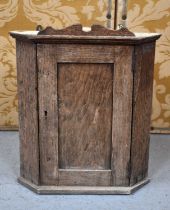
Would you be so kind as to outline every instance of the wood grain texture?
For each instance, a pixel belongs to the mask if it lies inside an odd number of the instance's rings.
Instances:
[[[39,185],[39,156],[38,133],[38,117],[37,106],[38,102],[37,95],[37,81],[36,58],[36,45],[28,42],[17,41],[16,45],[17,63],[17,78],[18,88],[19,110],[19,124],[20,146],[20,175],[24,178],[30,181],[35,184]]]
[[[58,103],[57,96],[57,66],[54,58],[51,53],[50,48],[43,50],[40,45],[37,48],[38,76],[38,80],[39,108],[39,134],[40,160],[41,183],[46,185],[55,184],[58,182],[58,114],[57,101]]]
[[[21,151],[21,182],[32,189],[39,193],[72,193],[99,194],[130,193],[132,189],[136,189],[143,184],[147,183],[149,136],[152,90],[154,55],[155,41],[160,35],[156,34],[145,38],[129,37],[121,37],[112,38],[93,36],[80,36],[64,35],[39,35],[38,41],[33,38],[29,38],[36,42],[42,42],[42,44],[34,44],[17,41],[17,56],[19,95]]]
[[[42,84],[46,86],[38,86],[42,92],[48,92],[49,94],[42,97],[46,100],[39,99],[41,104],[46,104],[51,99],[50,95],[54,94],[57,100],[57,91],[59,96],[58,98],[61,104],[58,104],[59,108],[59,115],[56,109],[57,105],[56,101],[50,103],[54,109],[48,107],[40,108],[40,112],[44,113],[44,108],[48,112],[52,113],[50,123],[54,123],[49,128],[53,136],[53,144],[58,144],[58,136],[59,138],[59,151],[54,149],[58,146],[52,148],[48,132],[45,126],[43,130],[45,136],[39,141],[44,141],[41,149],[50,151],[52,155],[52,163],[55,157],[62,168],[76,167],[90,169],[97,167],[94,169],[108,169],[111,161],[112,179],[112,185],[119,186],[129,186],[129,169],[130,153],[131,131],[132,88],[133,84],[132,65],[132,61],[133,47],[127,46],[106,46],[102,51],[110,62],[114,62],[114,78],[108,66],[112,64],[101,64],[105,57],[100,56],[102,52],[96,49],[101,49],[101,46],[85,46],[83,52],[83,46],[69,45],[38,45],[38,52],[43,55],[37,59],[40,64],[46,73],[45,80],[42,80]],[[101,139],[99,142],[106,141],[110,134],[108,128],[112,119],[108,115],[113,115],[112,122],[112,151],[109,160],[109,148],[102,143],[98,145],[97,139]],[[47,170],[49,174],[52,174],[52,167],[56,174],[56,180],[51,181],[51,184],[57,183],[57,178],[58,174],[57,169],[56,162],[48,167],[48,161],[43,161],[45,166],[41,171]],[[96,111],[96,107],[103,103],[103,108],[107,110],[100,112],[99,124],[92,124]],[[81,118],[86,111],[83,107],[84,112],[80,112],[84,101],[89,101],[89,108],[85,119]],[[110,85],[113,77],[113,96],[110,87],[106,92],[103,87],[106,83]],[[105,108],[113,102],[113,110]],[[83,150],[89,149],[88,156]],[[58,120],[58,115],[59,117],[59,124],[53,122]],[[86,64],[84,64],[83,55],[86,59]],[[73,64],[69,62],[76,62],[82,64]],[[44,152],[43,158],[45,158],[47,152]],[[101,131],[100,135],[97,134],[99,129]],[[100,63],[99,67],[94,63]],[[91,144],[96,148],[89,147]],[[86,86],[88,91],[84,90]],[[100,98],[101,94],[104,100]],[[105,146],[103,150],[100,147]],[[58,151],[60,155],[58,160]],[[68,64],[60,64],[64,62]],[[54,80],[59,81],[54,83]],[[77,54],[74,53],[76,49]],[[91,89],[88,87],[94,87]],[[96,53],[94,54],[94,49]]]
[[[150,134],[149,136],[150,126],[151,115],[152,99],[153,77],[154,60],[155,48],[155,42],[148,44],[144,44],[140,46],[136,46],[135,50],[134,65],[134,85],[133,108],[133,120],[132,135],[131,158],[131,173],[130,184],[133,185],[142,180],[147,176],[148,170],[149,148],[149,144]]]
[[[77,170],[71,169],[73,170],[65,169],[60,169],[59,172],[59,186],[110,186],[111,184],[111,170]]]
[[[90,64],[84,64],[82,59],[83,55],[82,46],[79,46],[77,52],[77,60],[78,64],[70,64],[71,61],[75,60],[74,45],[68,46],[68,49],[66,44],[62,50],[60,45],[38,45],[37,50],[37,54],[39,73],[39,102],[40,140],[40,152],[41,180],[42,184],[54,185],[58,185],[60,181],[58,167],[58,160],[61,166],[60,154],[59,156],[62,146],[63,135],[67,136],[68,141],[66,142],[70,145],[71,153],[69,151],[64,151],[63,158],[68,160],[68,152],[70,155],[70,162],[74,164],[68,167],[76,166],[80,168],[84,167],[90,169],[91,167],[95,168],[110,168],[110,152],[111,136],[112,90],[113,64],[93,64],[96,62],[103,63],[103,58],[99,55],[102,53],[96,50],[101,48],[94,47],[96,53],[94,54],[90,47],[91,46],[84,47],[84,55]],[[60,112],[63,107],[61,104],[61,96],[60,92],[64,94],[64,104],[67,106]],[[73,114],[73,122],[70,124],[70,116],[67,117],[69,107]],[[114,50],[105,52],[111,61]],[[110,126],[110,130],[101,124],[101,123],[95,123],[99,120],[101,122],[102,120],[106,122],[108,127]],[[71,125],[74,129],[72,133],[76,139],[71,139],[70,127],[65,125]],[[77,157],[72,152],[79,154],[80,151],[75,150],[86,150],[83,154]],[[84,108],[84,113],[81,110],[81,106],[84,102],[88,104]],[[88,178],[90,183],[95,182],[94,176]],[[68,68],[62,69],[61,65],[66,65]],[[99,110],[95,113],[95,106],[98,106]],[[68,180],[72,180],[72,176],[70,173],[70,179],[68,175]],[[74,120],[79,118],[79,124]],[[61,61],[68,62],[67,64],[61,63]],[[102,136],[97,135],[99,130]],[[68,59],[65,58],[69,51]],[[70,83],[71,81],[74,83],[70,87]],[[97,173],[96,178],[101,175]],[[70,54],[70,49],[74,53]],[[82,133],[78,130],[82,128]],[[88,158],[87,150],[90,154]],[[81,62],[81,68],[78,67]],[[74,70],[75,65],[77,65],[76,69]],[[86,142],[82,142],[84,138]],[[71,104],[71,99],[74,103]],[[82,117],[85,113],[85,118]],[[88,130],[84,131],[86,127]],[[86,158],[84,161],[82,157]],[[59,109],[59,116],[58,113],[58,107]],[[83,100],[80,100],[81,96]],[[83,126],[85,127],[83,131]],[[63,165],[62,167],[67,167]]]
[[[106,46],[102,45],[88,45],[78,44],[80,45],[72,44],[56,44],[58,45],[53,45],[54,54],[55,54],[57,61],[58,62],[65,63],[63,62],[72,63],[114,63],[115,59],[116,54],[117,56],[116,47],[111,46],[107,45]]]
[[[58,89],[59,111],[59,164],[60,168],[98,169],[110,169],[112,128],[112,114],[113,92],[113,64],[95,64],[73,63],[75,64],[67,63],[58,63]]]
[[[93,25],[91,26],[91,30],[87,32],[88,31],[83,31],[82,25],[80,24],[76,24],[63,29],[58,30],[51,27],[46,27],[45,29],[38,32],[38,35],[66,35],[83,36],[135,36],[133,32],[130,31],[126,28],[121,28],[117,30],[114,30],[103,27],[105,26],[97,25]]]
[[[132,63],[133,47],[125,46],[122,47],[117,47],[117,54],[115,62],[114,74],[113,89],[113,99],[114,97],[113,106],[113,110],[112,133],[112,156],[111,167],[113,175],[113,186],[129,186],[129,172],[130,156],[131,134],[132,107],[133,80]]]

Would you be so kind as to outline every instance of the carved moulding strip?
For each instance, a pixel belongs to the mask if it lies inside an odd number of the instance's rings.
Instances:
[[[126,28],[122,27],[120,29],[116,30],[109,29],[104,27],[105,26],[97,25],[93,25],[91,26],[91,30],[87,31],[83,30],[83,28],[81,24],[76,24],[63,29],[58,29],[58,30],[51,27],[46,27],[45,29],[38,32],[38,35],[66,35],[83,36],[135,36],[135,34],[130,31]]]

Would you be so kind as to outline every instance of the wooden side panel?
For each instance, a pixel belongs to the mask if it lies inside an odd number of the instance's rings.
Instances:
[[[28,42],[17,41],[16,45],[17,55],[17,74],[18,88],[19,110],[19,123],[20,145],[20,176],[30,181],[35,184],[39,184],[39,159],[38,136],[38,128],[37,97],[37,81],[36,58],[36,45]]]
[[[113,64],[104,64],[64,63],[60,63],[58,66],[58,89],[59,111],[59,164],[60,168],[96,169],[110,169],[111,153],[112,125],[112,114],[113,92]]]
[[[113,186],[129,186],[129,172],[130,153],[131,137],[132,103],[133,76],[132,67],[132,63],[133,47],[127,46],[122,47],[117,47],[117,52],[115,62],[114,74],[113,89],[113,110],[112,133],[112,162],[111,162],[113,177]]]
[[[135,61],[134,76],[134,85],[133,108],[133,120],[132,135],[131,158],[131,175],[130,184],[133,185],[145,178],[147,175],[148,170],[149,142],[150,120],[151,115],[152,99],[153,77],[154,59],[155,47],[155,43],[148,44],[144,44],[140,46],[136,46],[135,51],[135,56],[134,63]]]
[[[57,68],[56,59],[53,55],[52,48],[47,45],[38,45],[37,48],[38,72],[39,107],[39,127],[40,131],[39,133],[40,155],[40,166],[41,180],[41,184],[50,185],[57,184],[58,178],[58,117],[57,83]]]
[[[111,184],[111,170],[73,170],[65,169],[67,170],[61,170],[60,168],[59,173],[59,185],[62,186],[110,186]]]

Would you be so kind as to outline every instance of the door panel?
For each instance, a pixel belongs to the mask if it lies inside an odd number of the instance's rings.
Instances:
[[[113,87],[113,64],[103,64],[63,63],[58,63],[58,81],[59,121],[59,167],[62,168],[91,169],[110,169],[111,153],[112,117],[112,103],[113,99],[112,95]]]
[[[40,130],[39,134],[41,162],[40,161],[41,183],[47,185],[73,185],[90,186],[129,185],[129,170],[128,165],[130,158],[131,120],[132,81],[131,60],[132,47],[127,47],[129,56],[125,55],[126,47],[117,46],[83,45],[69,45],[59,44],[55,45],[45,44],[39,44],[37,47],[38,81]]]

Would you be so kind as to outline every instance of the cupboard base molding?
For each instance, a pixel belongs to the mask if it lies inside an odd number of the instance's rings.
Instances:
[[[149,178],[146,178],[140,182],[132,186],[128,187],[103,187],[93,186],[95,187],[89,186],[38,186],[32,183],[21,177],[19,177],[18,180],[18,182],[26,187],[32,191],[38,194],[43,195],[65,194],[66,195],[106,195],[128,195],[133,193],[151,181]]]

